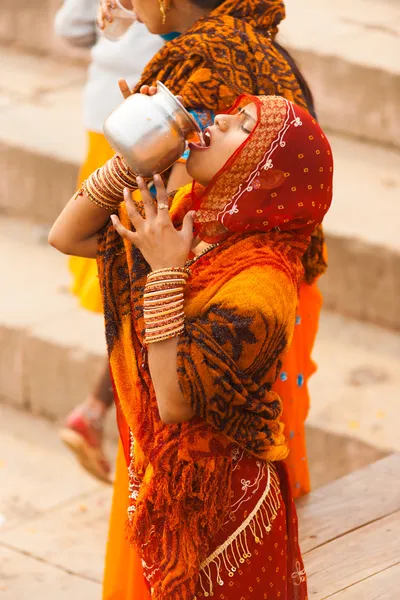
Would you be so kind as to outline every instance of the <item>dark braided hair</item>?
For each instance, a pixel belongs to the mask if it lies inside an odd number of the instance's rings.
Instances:
[[[273,43],[275,47],[284,58],[291,68],[296,78],[305,99],[309,113],[316,119],[317,119],[313,95],[309,86],[305,78],[295,60],[288,50],[285,48],[274,39]],[[222,4],[226,0],[191,0],[192,4],[202,8],[213,10]]]

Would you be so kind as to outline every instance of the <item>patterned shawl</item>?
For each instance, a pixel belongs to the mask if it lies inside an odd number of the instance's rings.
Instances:
[[[154,83],[157,79],[163,81],[173,93],[182,95],[186,107],[191,108],[206,108],[215,112],[229,108],[240,94],[245,93],[260,95],[276,94],[281,95],[305,108],[306,104],[299,85],[288,64],[272,43],[278,29],[278,24],[286,17],[283,0],[227,0],[213,11],[197,21],[192,28],[164,46],[147,65],[135,90],[140,90],[141,85]]]
[[[285,17],[284,0],[226,0],[221,5],[194,24],[192,28],[164,46],[154,57],[145,69],[135,91],[145,84],[151,85],[157,80],[163,81],[174,94],[181,94],[187,108],[209,109],[215,112],[227,110],[241,93],[257,95],[280,95],[306,109],[306,102],[298,82],[290,66],[273,44],[280,23]],[[310,283],[327,269],[323,254],[323,234],[320,225],[312,234],[310,244],[303,258],[306,282]]]
[[[131,465],[131,483],[140,481],[140,488],[131,495],[129,537],[148,567],[155,573],[153,599],[158,600],[193,600],[200,564],[208,556],[213,537],[228,516],[233,442],[263,461],[279,461],[287,457],[288,449],[280,420],[281,400],[272,389],[281,367],[281,357],[290,344],[294,327],[298,288],[303,272],[301,259],[310,238],[290,230],[291,223],[300,224],[300,233],[311,214],[318,221],[325,209],[313,206],[316,197],[302,183],[304,177],[302,160],[297,156],[288,193],[284,184],[281,192],[286,197],[280,225],[287,225],[288,232],[254,230],[259,208],[243,207],[241,219],[252,224],[246,230],[230,234],[220,245],[194,263],[185,295],[186,328],[179,339],[177,371],[182,393],[195,412],[193,420],[175,425],[165,425],[160,420],[156,398],[147,363],[142,354],[144,332],[143,293],[149,268],[139,250],[118,235],[112,226],[106,227],[101,237],[98,256],[99,274],[103,295],[107,342],[123,437],[126,424],[135,440],[135,450]],[[301,147],[312,171],[320,172],[313,156],[325,147],[323,137],[314,142],[308,138],[321,130],[305,111],[304,126],[298,120],[295,105],[281,98],[258,98],[259,117],[257,127],[218,175],[230,179],[233,188],[259,169],[275,139],[281,140],[281,151],[271,157],[277,166],[285,164],[284,156]],[[194,201],[189,187],[177,193],[169,211],[177,228]],[[268,168],[259,174],[260,185],[254,198],[271,216],[280,213],[280,198],[261,192],[269,176]],[[131,227],[124,205],[119,210],[120,221],[127,227]],[[211,183],[206,190],[206,200],[216,201]],[[326,190],[319,187],[318,197],[321,201]],[[326,182],[331,176],[328,170],[323,177]],[[252,186],[246,186],[246,193],[252,194]],[[298,184],[299,196],[291,189]]]

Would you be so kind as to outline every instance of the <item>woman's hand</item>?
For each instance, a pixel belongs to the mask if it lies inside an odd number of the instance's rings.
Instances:
[[[130,220],[136,231],[130,231],[123,226],[116,215],[111,216],[112,223],[119,234],[125,239],[131,242],[139,249],[152,270],[173,267],[183,267],[188,259],[193,240],[193,213],[189,212],[185,217],[180,231],[175,229],[170,217],[168,209],[168,196],[160,175],[154,175],[154,181],[157,191],[157,205],[154,201],[143,179],[138,177],[137,181],[141,192],[146,218],[141,217],[131,197],[131,193],[128,189],[124,189],[124,198]]]

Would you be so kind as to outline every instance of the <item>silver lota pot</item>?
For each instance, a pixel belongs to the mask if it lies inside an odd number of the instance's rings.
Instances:
[[[110,144],[125,160],[135,174],[149,179],[156,173],[162,173],[178,160],[185,150],[186,140],[190,134],[196,133],[201,135],[201,130],[196,121],[188,112],[181,103],[161,82],[157,82],[157,93],[152,96],[138,93],[129,97],[110,114],[106,120],[103,127],[105,136]]]

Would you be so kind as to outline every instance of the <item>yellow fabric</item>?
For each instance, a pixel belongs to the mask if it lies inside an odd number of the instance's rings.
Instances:
[[[139,556],[126,539],[126,525],[128,502],[128,475],[126,462],[121,444],[120,442],[117,457],[113,499],[111,513],[109,534],[106,555],[103,589],[103,600],[150,600],[150,595],[144,579],[142,566]]]
[[[71,257],[69,260],[69,267],[72,277],[72,282],[71,291],[79,300],[80,305],[84,308],[91,311],[99,313],[103,313],[102,301],[98,279],[97,264],[95,259],[90,259],[78,257]],[[81,168],[78,181],[78,186],[94,171],[106,163],[115,153],[103,135],[95,132],[87,131],[87,156]]]

